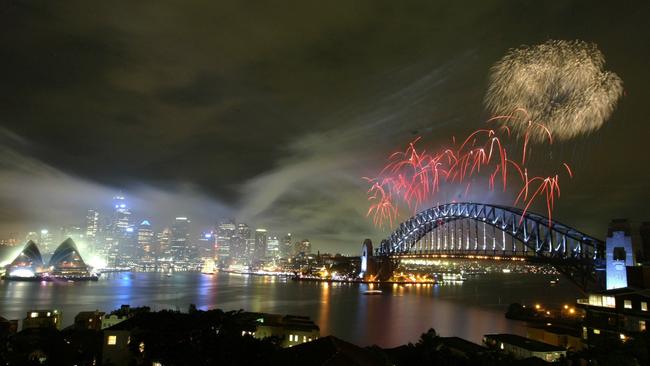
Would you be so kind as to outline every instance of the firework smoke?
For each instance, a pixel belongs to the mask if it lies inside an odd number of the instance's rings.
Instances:
[[[487,110],[495,116],[506,116],[511,118],[500,118],[501,123],[507,124],[517,136],[526,134],[529,123],[536,123],[546,126],[557,140],[565,140],[598,130],[610,116],[623,92],[622,81],[616,74],[603,70],[605,62],[603,55],[594,44],[577,41],[550,40],[543,44],[512,49],[492,67],[489,79],[489,85],[484,101]],[[530,141],[541,142],[548,137],[543,131],[539,130],[530,136]],[[512,114],[512,110],[525,110],[528,114]]]

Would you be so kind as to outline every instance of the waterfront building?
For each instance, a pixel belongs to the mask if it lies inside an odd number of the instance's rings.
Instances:
[[[619,341],[623,342],[641,332],[645,332],[650,324],[650,289],[640,290],[629,288],[621,288],[597,293],[589,294],[588,298],[577,300],[577,305],[585,310],[585,317],[583,323],[582,339],[590,346],[601,346]]]
[[[533,357],[539,358],[547,362],[554,362],[559,361],[561,357],[566,357],[566,350],[565,348],[552,345],[512,334],[489,334],[484,336],[483,340],[484,344],[490,348],[499,350],[512,356],[516,359],[525,359]]]
[[[176,217],[173,225],[171,229],[170,250],[170,255],[175,262],[181,261],[188,262],[190,255],[189,235],[190,231],[190,220],[186,217]]]
[[[48,328],[61,329],[61,322],[62,314],[57,310],[33,310],[28,312],[23,322],[22,329],[43,328]]]
[[[255,243],[253,257],[254,260],[260,260],[266,258],[267,240],[267,229],[257,229],[255,233]]]
[[[74,322],[74,328],[80,330],[89,330],[100,331],[102,328],[102,321],[105,314],[106,313],[97,310],[93,311],[86,311],[78,313],[75,317]]]
[[[606,242],[606,251],[605,255],[606,263],[606,289],[624,288],[628,286],[627,279],[627,273],[626,266],[635,266],[634,254],[632,246],[631,233],[631,228],[627,219],[615,219],[609,224]]]
[[[69,238],[59,245],[50,259],[48,266],[50,275],[55,277],[72,278],[82,278],[90,276],[90,270],[82,258],[73,240]]]
[[[47,266],[44,265],[41,254],[36,244],[32,242],[28,242],[23,250],[7,267],[7,278],[16,280],[25,279],[46,279],[54,278],[77,279],[96,279],[96,276],[91,275],[90,269],[83,260],[73,240],[69,238],[59,245],[51,257]]]
[[[18,255],[6,268],[6,273],[8,277],[19,278],[33,278],[35,275],[43,270],[44,264],[41,254],[37,246],[33,241],[29,241]]]

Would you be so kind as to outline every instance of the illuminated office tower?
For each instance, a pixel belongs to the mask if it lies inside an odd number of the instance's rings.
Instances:
[[[284,238],[283,242],[281,244],[280,253],[281,257],[286,258],[291,257],[293,253],[293,250],[292,237],[291,233],[287,233],[287,234]]]
[[[89,246],[90,245],[94,247],[96,245],[99,232],[99,212],[93,209],[88,209],[86,216],[86,221],[85,236]]]
[[[249,258],[249,242],[251,238],[251,230],[249,226],[245,223],[241,223],[237,225],[237,231],[235,240],[233,241],[233,245],[231,249],[233,253],[233,257],[237,259],[244,260]]]
[[[197,257],[204,259],[214,259],[216,253],[215,249],[215,245],[216,234],[211,231],[207,231],[201,233],[198,239],[198,244],[197,249],[198,253]]]
[[[40,238],[38,242],[40,249],[42,253],[51,253],[53,249],[54,243],[54,239],[52,233],[47,229],[42,229],[40,232]]]
[[[271,258],[278,258],[280,255],[279,248],[280,250],[280,242],[277,236],[270,236],[268,237],[267,238],[267,242],[266,257]]]
[[[228,261],[233,255],[233,245],[236,238],[237,231],[237,227],[232,219],[226,219],[220,221],[217,226],[216,231],[216,240],[215,244],[217,249],[217,256],[220,262]]]
[[[255,243],[253,255],[253,260],[258,260],[266,258],[267,240],[267,229],[257,229],[255,233]]]
[[[139,258],[150,258],[154,256],[154,233],[148,220],[143,220],[140,224],[138,228],[137,237],[137,250]]]
[[[170,228],[164,228],[161,232],[157,233],[156,238],[157,244],[157,256],[160,257],[166,258],[170,257],[170,253],[171,235],[172,232]]]
[[[190,250],[191,252],[189,235],[190,229],[190,220],[186,217],[176,217],[173,225],[171,231],[170,254],[174,261],[183,261],[187,262],[190,258]]]
[[[129,221],[131,213],[126,203],[125,197],[120,194],[113,197],[113,218],[112,223],[114,231],[125,231],[129,225]]]

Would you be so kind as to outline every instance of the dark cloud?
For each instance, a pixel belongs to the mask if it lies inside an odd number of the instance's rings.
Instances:
[[[417,135],[433,146],[480,126],[486,116],[481,105],[489,67],[511,47],[540,42],[549,38],[580,39],[599,44],[611,69],[625,81],[626,96],[603,131],[559,147],[554,159],[575,159],[576,179],[565,187],[557,216],[599,236],[611,216],[650,217],[648,190],[650,155],[636,153],[647,141],[644,104],[647,96],[650,32],[648,3],[612,4],[589,1],[568,1],[544,5],[536,1],[476,1],[404,3],[389,1],[278,2],[268,3],[198,1],[180,2],[163,0],[154,2],[113,1],[104,3],[12,1],[0,6],[0,120],[4,128],[3,151],[12,151],[3,158],[1,188],[5,191],[0,206],[5,227],[63,218],[58,214],[68,207],[74,212],[108,197],[120,187],[138,197],[143,211],[161,211],[155,202],[168,202],[163,209],[192,211],[208,224],[222,214],[231,214],[277,231],[291,231],[311,239],[322,248],[345,251],[368,235],[378,240],[381,235],[366,219],[365,186],[360,177],[376,173],[386,155]],[[74,208],[59,205],[57,196],[77,202]],[[58,207],[57,214],[46,215],[49,206]],[[19,181],[30,178],[30,184],[19,188]],[[84,198],[73,199],[75,190]],[[6,156],[16,157],[8,165]]]

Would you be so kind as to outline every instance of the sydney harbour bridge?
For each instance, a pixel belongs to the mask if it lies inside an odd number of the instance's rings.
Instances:
[[[366,240],[362,249],[362,272],[373,275],[379,279],[386,278],[403,258],[445,257],[491,259],[520,259],[535,263],[550,264],[583,290],[603,288],[605,263],[605,243],[576,229],[541,215],[512,207],[478,203],[447,203],[423,211],[403,222],[373,250],[371,240]]]

